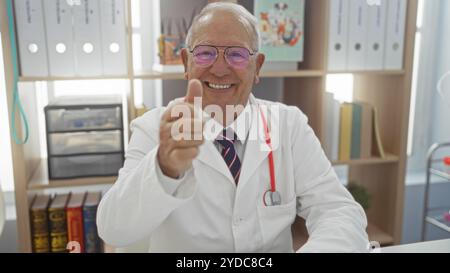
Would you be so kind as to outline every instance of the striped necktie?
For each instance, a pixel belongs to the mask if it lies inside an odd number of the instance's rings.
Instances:
[[[241,168],[241,163],[234,146],[234,143],[237,139],[237,135],[230,129],[224,129],[221,135],[218,136],[217,141],[223,148],[221,154],[224,159],[226,164],[230,171],[232,176],[237,184],[239,179]]]

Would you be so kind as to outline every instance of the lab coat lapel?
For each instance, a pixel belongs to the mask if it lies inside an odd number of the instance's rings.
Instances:
[[[261,119],[261,115],[258,107],[254,107],[253,106],[252,117],[252,122],[245,151],[244,159],[242,165],[241,174],[239,180],[239,184],[242,188],[250,179],[254,174],[258,167],[263,163],[268,164],[266,158],[268,157],[270,149],[269,148],[265,141],[264,127]],[[255,106],[257,105],[256,99],[251,95],[251,103]],[[267,120],[267,111],[265,111],[266,118]],[[274,151],[275,149],[278,147],[274,147]]]

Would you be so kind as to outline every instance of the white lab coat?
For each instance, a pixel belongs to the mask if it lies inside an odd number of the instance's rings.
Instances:
[[[131,127],[133,132],[126,155],[126,161],[115,184],[104,196],[99,206],[97,220],[99,236],[107,243],[117,247],[123,247],[150,237],[150,252],[293,252],[291,226],[297,214],[305,220],[310,239],[298,252],[363,252],[368,250],[368,237],[365,230],[367,223],[365,213],[341,184],[313,131],[307,123],[307,118],[298,108],[278,103],[280,139],[273,151],[277,186],[282,198],[282,205],[267,207],[263,205],[263,194],[270,186],[268,159],[268,151],[261,148],[261,142],[248,141],[237,188],[223,159],[211,140],[201,146],[199,155],[193,162],[193,166],[180,181],[160,181],[162,173],[156,158],[159,139],[159,124],[164,108],[154,109],[133,121]],[[263,127],[255,125],[260,116],[253,111],[250,135]],[[250,102],[268,105],[274,103],[255,99],[251,94]]]

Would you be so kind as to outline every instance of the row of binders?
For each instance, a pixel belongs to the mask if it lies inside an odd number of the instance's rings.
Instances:
[[[57,0],[14,0],[14,5],[21,73],[21,76],[34,76],[38,77],[55,76],[118,76],[127,74],[127,54],[125,12],[125,0],[87,0],[79,1]]]
[[[326,92],[324,100],[325,109],[325,120],[323,148],[330,161],[345,161],[361,159],[367,159],[376,156],[382,158],[386,157],[381,140],[378,122],[378,116],[377,109],[370,104],[365,102],[342,103],[334,99],[334,94]]]
[[[330,0],[330,6],[328,67],[329,71],[343,71],[348,70],[352,71],[365,70],[401,70],[403,66],[404,41],[406,22],[407,0]]]
[[[51,252],[55,253],[68,252],[85,253],[96,253],[103,252],[103,243],[98,235],[96,221],[96,216],[98,205],[101,199],[101,192],[87,192],[83,193],[57,194],[53,197],[47,194],[43,194],[35,195],[31,204],[30,211],[30,218],[33,252],[38,253],[44,253]]]

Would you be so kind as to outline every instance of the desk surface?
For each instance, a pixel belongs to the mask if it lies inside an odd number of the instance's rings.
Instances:
[[[450,238],[445,240],[431,241],[412,244],[405,245],[401,245],[389,247],[381,248],[381,253],[450,253]]]

